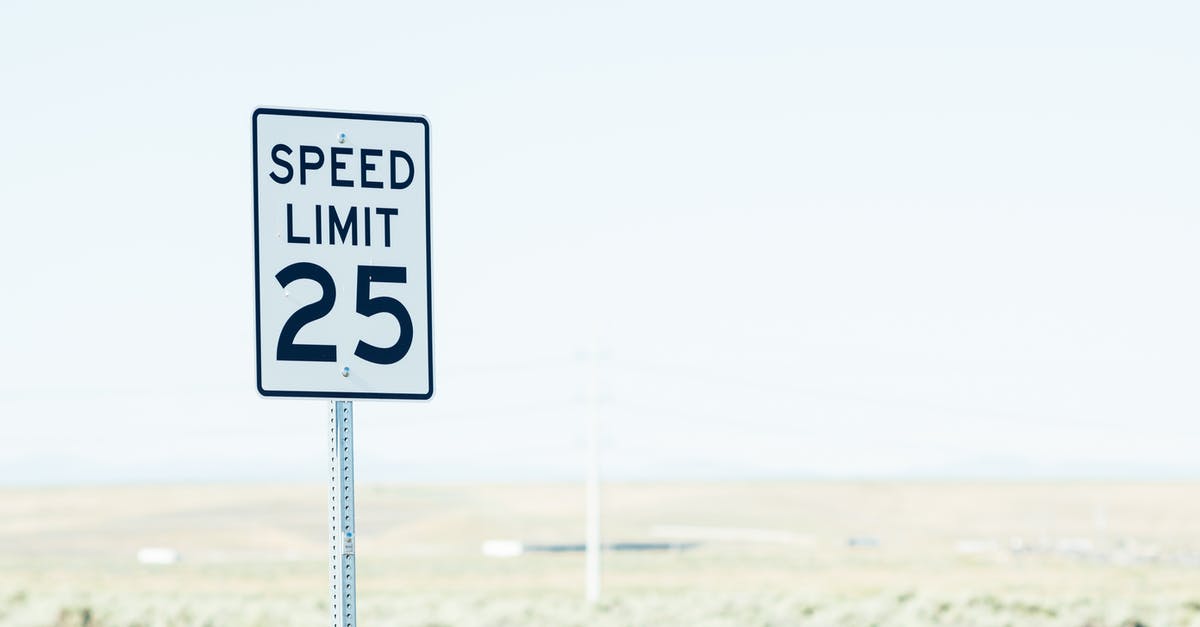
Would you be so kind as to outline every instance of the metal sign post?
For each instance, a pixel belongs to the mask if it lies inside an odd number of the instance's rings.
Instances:
[[[356,600],[354,535],[355,525],[353,431],[353,401],[330,401],[330,469],[331,473],[330,494],[330,544],[331,626],[336,627],[354,627]]]

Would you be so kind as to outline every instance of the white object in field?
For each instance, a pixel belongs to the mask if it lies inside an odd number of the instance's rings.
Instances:
[[[1062,554],[1088,555],[1095,552],[1095,546],[1091,539],[1075,537],[1076,538],[1062,538],[1056,541],[1054,546],[1055,552]]]
[[[681,525],[657,525],[652,527],[650,532],[653,537],[679,540],[721,542],[795,544],[812,544],[813,537],[782,530],[753,528],[735,528]]]
[[[524,551],[524,546],[522,542],[511,540],[488,540],[482,543],[481,551],[484,556],[498,558],[507,558],[516,557],[522,555]]]
[[[137,559],[139,563],[151,565],[168,565],[180,562],[180,556],[179,552],[173,549],[160,547],[146,547],[138,550],[137,555]]]
[[[986,555],[999,553],[1000,547],[996,541],[984,539],[959,539],[954,545],[956,552],[963,555]]]
[[[433,392],[429,199],[429,127],[423,117],[283,109],[257,109],[253,115],[253,156],[257,388],[263,396],[429,400]]]
[[[600,596],[601,542],[600,536],[599,455],[599,408],[598,371],[597,355],[593,354],[590,406],[587,411],[586,494],[585,567],[585,598],[588,603],[595,603]]]
[[[331,615],[333,627],[352,627],[355,623],[356,603],[354,537],[355,525],[354,500],[353,411],[353,403],[349,401],[330,401],[329,442],[331,475],[329,516]]]

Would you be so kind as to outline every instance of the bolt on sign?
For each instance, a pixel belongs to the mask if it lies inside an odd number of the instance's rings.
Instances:
[[[433,394],[428,123],[423,117],[261,108],[253,116],[257,388],[263,396],[428,400]]]

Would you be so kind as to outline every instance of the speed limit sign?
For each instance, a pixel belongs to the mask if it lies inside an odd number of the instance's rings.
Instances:
[[[253,148],[257,388],[263,396],[393,399],[430,399],[433,391],[429,193],[429,126],[423,117],[262,108],[253,113]]]

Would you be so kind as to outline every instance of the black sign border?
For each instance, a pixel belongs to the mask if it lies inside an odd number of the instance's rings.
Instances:
[[[257,108],[252,117],[253,204],[255,317],[256,386],[259,394],[265,397],[318,398],[337,399],[428,400],[434,395],[432,276],[430,209],[430,134],[428,121],[425,117],[314,110],[271,108]],[[258,119],[260,115],[271,115],[400,122],[421,124],[424,131],[425,167],[426,249],[428,332],[428,374],[429,388],[425,394],[329,391],[292,391],[264,390],[262,382],[262,359],[260,285],[259,230]]]

